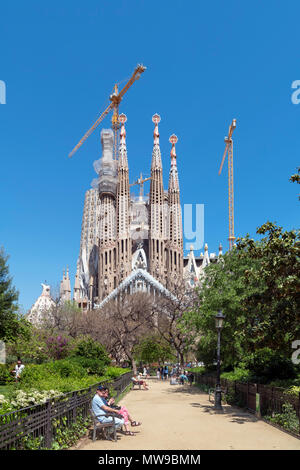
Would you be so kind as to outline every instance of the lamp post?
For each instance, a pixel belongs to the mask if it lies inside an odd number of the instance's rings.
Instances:
[[[215,402],[214,409],[218,411],[223,411],[222,405],[221,402],[221,394],[220,371],[220,344],[221,330],[223,326],[223,322],[225,318],[221,310],[220,310],[215,317],[216,323],[216,327],[218,335],[217,352],[217,378],[215,392]]]

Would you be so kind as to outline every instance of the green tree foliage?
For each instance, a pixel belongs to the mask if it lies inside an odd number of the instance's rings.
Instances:
[[[290,181],[293,182],[297,182],[295,183],[300,184],[300,167],[297,168],[297,173],[292,175],[291,174]],[[299,195],[299,199],[300,201],[300,197]]]
[[[87,336],[85,337],[79,338],[72,352],[72,356],[76,356],[93,359],[100,361],[105,365],[109,365],[111,361],[103,345],[97,341],[93,340],[91,337]]]
[[[207,365],[211,365],[216,357],[217,335],[215,325],[215,314],[221,309],[226,316],[221,335],[221,352],[223,367],[232,368],[240,363],[245,356],[259,349],[266,347],[290,357],[291,353],[291,342],[300,337],[300,306],[299,301],[300,283],[299,279],[300,265],[300,255],[299,232],[293,231],[283,232],[282,228],[268,222],[257,230],[258,234],[267,235],[261,241],[256,242],[248,236],[237,240],[237,246],[225,254],[220,262],[208,266],[205,271],[206,276],[202,287],[199,291],[199,307],[185,316],[186,329],[196,327],[200,336],[197,355],[198,360],[202,361]]]
[[[244,369],[251,370],[252,374],[251,380],[266,383],[275,378],[279,380],[296,378],[296,369],[290,358],[288,358],[281,354],[266,347],[256,351],[255,353],[252,353],[244,358],[242,363]]]
[[[220,309],[226,317],[222,331],[222,344],[221,353],[224,366],[232,366],[238,363],[245,349],[252,339],[250,334],[251,328],[251,320],[248,315],[248,312],[245,306],[247,297],[253,292],[258,292],[261,288],[260,284],[252,286],[246,286],[244,272],[255,267],[255,261],[248,258],[240,259],[238,255],[237,250],[233,249],[225,254],[222,258],[219,263],[209,265],[205,271],[205,278],[202,286],[199,290],[199,307],[192,312],[185,314],[185,324],[187,329],[196,327],[200,335],[197,351],[197,359],[202,362],[207,366],[211,366],[215,362],[216,358],[217,333],[215,325],[215,316]]]
[[[135,347],[134,352],[134,356],[136,360],[149,364],[157,362],[163,362],[169,360],[173,360],[176,356],[172,350],[169,344],[165,341],[158,335],[150,335],[141,340],[139,344]]]
[[[264,288],[256,292],[250,292],[246,300],[247,311],[251,313],[253,319],[252,329],[255,339],[261,339],[259,347],[266,347],[290,354],[292,341],[300,338],[300,234],[299,230],[285,231],[270,221],[258,228],[257,233],[265,236],[260,243],[256,243],[248,236],[237,241],[237,251],[240,259],[249,259],[257,263],[255,268],[245,272],[245,284],[247,288],[259,284]]]
[[[4,254],[4,250],[2,247],[0,250],[0,339],[5,341],[14,339],[19,335],[25,332],[24,327],[26,330],[26,322],[20,322],[17,303],[18,297],[18,293],[12,285],[12,280],[9,274],[9,268],[7,264],[8,256]]]

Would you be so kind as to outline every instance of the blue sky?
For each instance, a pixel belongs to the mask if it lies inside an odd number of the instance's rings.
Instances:
[[[1,206],[0,243],[10,256],[10,272],[24,308],[29,308],[41,291],[40,283],[46,280],[55,287],[60,280],[64,266],[68,265],[73,280],[79,248],[84,195],[95,175],[92,164],[100,155],[100,126],[73,158],[68,160],[67,155],[109,102],[108,97],[115,83],[129,78],[137,63],[143,63],[148,69],[126,94],[120,109],[127,114],[127,143],[131,182],[142,172],[149,175],[153,138],[152,114],[161,114],[160,137],[166,188],[168,179],[170,147],[169,136],[174,132],[178,137],[177,151],[182,203],[205,204],[205,240],[209,246],[209,251],[216,252],[220,241],[228,248],[228,205],[227,164],[219,177],[218,172],[224,148],[224,137],[233,118],[237,119],[234,146],[235,235],[255,234],[256,228],[267,220],[275,221],[287,229],[299,227],[298,186],[289,182],[289,177],[300,164],[300,105],[291,103],[292,81],[300,79],[299,2],[267,1],[197,1],[165,0],[160,2],[137,0],[104,0],[39,2],[29,1],[7,2],[1,6],[0,51],[0,79],[6,83],[6,105],[0,105]],[[107,117],[102,127],[109,127],[111,121]]]

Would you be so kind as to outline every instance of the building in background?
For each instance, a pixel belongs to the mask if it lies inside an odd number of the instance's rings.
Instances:
[[[32,323],[38,326],[42,321],[45,317],[46,314],[47,316],[56,305],[55,301],[52,298],[50,292],[50,286],[42,283],[42,292],[31,308],[25,318]]]
[[[123,291],[130,293],[138,291],[156,292],[166,295],[170,294],[178,284],[185,280],[190,288],[200,283],[204,267],[211,262],[216,262],[218,258],[214,253],[209,256],[206,244],[205,253],[196,259],[192,248],[188,256],[183,258],[183,236],[180,194],[176,149],[177,137],[173,134],[169,140],[171,144],[169,178],[168,187],[165,191],[163,184],[163,171],[160,146],[159,127],[160,117],[157,113],[152,118],[154,129],[150,177],[143,180],[142,176],[135,184],[140,184],[140,193],[137,197],[130,193],[129,170],[127,153],[125,124],[127,119],[125,115],[120,114],[120,139],[118,161],[113,158],[114,135],[112,129],[103,129],[101,133],[102,157],[93,164],[98,177],[92,183],[93,188],[86,191],[82,221],[80,248],[75,279],[73,298],[81,308],[88,309],[101,306],[108,300],[117,296]],[[144,196],[143,185],[148,179],[150,183],[149,196]],[[65,288],[63,296],[69,295],[69,290]]]

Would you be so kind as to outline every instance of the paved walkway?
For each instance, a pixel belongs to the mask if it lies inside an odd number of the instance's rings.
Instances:
[[[127,406],[134,419],[142,421],[142,426],[130,428],[136,432],[135,436],[126,436],[118,433],[118,442],[103,440],[102,437],[94,442],[89,438],[83,438],[75,448],[85,450],[216,450],[222,449],[235,450],[249,449],[270,450],[274,449],[287,450],[300,450],[300,440],[291,436],[256,418],[252,414],[244,412],[237,408],[226,405],[224,414],[216,414],[213,410],[207,394],[201,393],[196,387],[184,386],[172,386],[167,382],[149,380],[150,390],[131,390],[123,399],[121,403]]]

